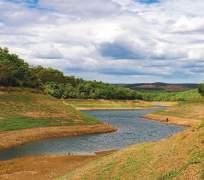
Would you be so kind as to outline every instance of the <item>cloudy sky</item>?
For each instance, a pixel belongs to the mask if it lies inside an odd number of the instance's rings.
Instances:
[[[28,62],[33,65],[40,65],[58,68],[68,75],[73,75],[87,79],[93,80],[93,79],[117,83],[161,82],[201,82],[204,78],[204,0],[93,0],[0,0],[0,46],[7,47],[13,52],[18,54]]]

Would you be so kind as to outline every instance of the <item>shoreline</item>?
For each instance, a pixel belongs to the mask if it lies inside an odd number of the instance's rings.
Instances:
[[[0,146],[0,150],[8,149],[17,146],[25,144],[30,142],[48,139],[54,138],[67,137],[85,135],[92,134],[109,133],[117,131],[117,129],[108,124],[104,123],[100,124],[92,125],[87,125],[65,126],[49,127],[35,128],[18,130],[10,131],[0,132],[0,139],[1,137]],[[191,127],[198,125],[201,121],[199,120],[183,118],[180,118],[172,116],[153,114],[148,114],[144,116],[143,117],[148,120],[158,121],[162,123],[168,124],[172,124],[184,126]],[[79,110],[132,110],[153,109],[158,107],[139,108],[141,107],[131,108],[109,108],[105,107],[107,108],[76,108]],[[168,117],[168,123],[166,120]]]
[[[108,124],[104,123],[100,124],[92,125],[87,125],[65,126],[49,127],[35,128],[18,130],[10,131],[0,132],[0,139],[1,137],[0,146],[0,150],[8,149],[17,146],[25,144],[30,142],[37,141],[54,138],[67,137],[85,135],[92,134],[109,133],[117,131],[117,129]],[[202,121],[192,119],[180,118],[172,116],[162,115],[152,114],[148,114],[144,116],[144,118],[149,120],[158,121],[162,123],[179,125],[183,126],[192,127],[197,125]],[[156,109],[157,107],[153,106],[155,107],[147,107],[125,108],[106,108],[108,107],[102,108],[77,108],[77,110],[111,110],[135,110],[152,109]],[[168,117],[168,123],[166,120]]]
[[[1,162],[0,171],[0,179],[11,179],[28,180],[26,179],[33,180],[47,180],[54,179],[60,176],[62,176],[68,172],[85,165],[90,162],[98,159],[99,158],[107,156],[115,152],[116,151],[105,151],[97,153],[94,155],[50,155],[30,156],[12,159],[10,160],[0,161]]]
[[[115,107],[117,108],[112,107],[108,108],[110,107],[101,107],[87,108],[80,108],[74,107],[78,110],[84,111],[89,110],[119,110],[117,111],[122,110],[141,110],[145,109],[143,110],[148,109],[152,109],[157,107],[151,106],[153,107],[137,107],[123,108],[119,108]]]
[[[78,106],[73,106],[74,108],[78,110],[83,110],[81,111],[86,110],[142,110],[151,109],[155,109],[160,106],[166,107],[170,107],[177,104],[177,102],[165,102],[167,101],[161,102],[156,101],[146,102],[144,103],[144,101],[137,101],[144,105],[145,103],[148,105],[146,106],[140,106],[138,103],[138,106],[134,106],[130,107],[132,106],[127,107],[129,106],[123,107],[106,107],[108,106],[100,107],[85,107],[81,106],[80,108],[80,106],[76,107]],[[66,102],[65,104],[67,104]]]
[[[2,170],[0,167],[0,178],[9,178],[18,177],[18,179],[25,180],[33,176],[33,180],[36,179],[42,180],[60,177],[69,172],[75,169],[82,167],[88,163],[98,159],[99,158],[109,155],[118,151],[114,150],[112,151],[101,151],[95,152],[95,155],[48,155],[30,156],[17,158],[9,160],[1,161],[2,165]],[[189,121],[190,119],[179,118],[171,116],[168,116],[169,120],[168,124],[174,124],[192,127],[195,125],[198,125],[199,121],[191,119],[191,124]],[[165,121],[167,116],[163,115],[147,114],[145,118],[156,121],[160,121],[162,123],[168,123]],[[190,127],[185,131],[179,132],[182,134],[185,132],[190,132]],[[110,125],[105,124],[101,124],[107,126],[111,129]],[[172,136],[164,139],[166,140],[170,139]],[[163,139],[157,142],[165,141]],[[84,135],[82,134],[74,134],[77,135]],[[99,126],[98,124],[94,126]],[[113,128],[112,128],[112,129],[117,130]],[[0,135],[1,138],[1,132]]]
[[[90,125],[86,125],[68,126],[48,127],[18,130],[3,132],[0,133],[0,140],[1,138],[0,145],[0,150],[8,149],[17,146],[25,144],[30,142],[48,139],[52,138],[56,138],[74,136],[85,135],[92,134],[109,133],[117,131],[117,129],[108,124],[102,123],[103,124]]]
[[[162,123],[169,124],[181,125],[182,126],[192,127],[197,126],[200,122],[201,124],[201,120],[191,119],[187,118],[183,118],[172,116],[164,115],[152,114],[148,114],[144,116],[144,118],[155,121],[158,121]]]

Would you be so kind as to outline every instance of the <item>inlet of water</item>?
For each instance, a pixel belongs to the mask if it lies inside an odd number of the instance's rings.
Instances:
[[[114,127],[118,128],[118,131],[113,133],[104,134],[88,135],[72,137],[67,137],[51,139],[38,141],[29,143],[9,149],[0,151],[0,160],[5,160],[25,156],[36,155],[59,154],[88,154],[93,153],[97,151],[103,151],[123,148],[129,145],[151,141],[156,141],[167,137],[180,131],[184,130],[184,127],[175,125],[164,124],[159,122],[147,120],[143,118],[144,115],[149,113],[154,110],[119,110],[121,111],[115,110],[101,110],[99,111],[84,111],[84,112],[96,117],[102,121],[110,124]]]

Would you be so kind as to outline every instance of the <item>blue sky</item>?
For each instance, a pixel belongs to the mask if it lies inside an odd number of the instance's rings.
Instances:
[[[38,2],[38,0],[7,0],[7,1],[15,3],[20,3],[33,4],[37,4]]]
[[[39,0],[6,0],[9,2],[18,4],[22,4],[28,7],[36,7],[37,3],[38,5]]]
[[[6,0],[14,3],[26,3],[27,5],[31,4],[29,5],[35,5],[39,3],[39,0]],[[160,1],[158,0],[138,0],[138,2],[143,3],[149,4],[153,3],[157,3]],[[137,3],[137,0],[136,1]]]
[[[204,78],[204,4],[203,0],[121,0],[51,0],[0,0],[0,44],[7,47],[13,52],[18,54],[28,62],[33,65],[41,65],[60,69],[69,75],[73,75],[87,79],[94,80],[101,80],[107,82],[120,83],[155,82],[161,81],[166,82],[201,82]]]
[[[158,0],[141,0],[138,2],[150,4],[153,3],[158,3],[160,1]]]

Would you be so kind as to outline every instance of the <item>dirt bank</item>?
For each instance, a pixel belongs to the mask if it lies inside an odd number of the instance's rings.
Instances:
[[[70,126],[55,127],[37,128],[29,129],[13,131],[3,132],[0,133],[0,137],[1,141],[0,142],[0,149],[4,149],[13,147],[19,145],[21,145],[28,142],[51,138],[60,137],[73,136],[89,134],[106,133],[113,132],[118,130],[114,128],[107,124],[98,124],[96,125],[90,125]]]
[[[145,116],[145,118],[153,120],[158,121],[165,123],[174,124],[186,126],[188,126],[193,127],[191,126],[196,126],[201,123],[201,120],[191,119],[185,118],[181,118],[173,116],[163,115],[153,114],[149,114]]]
[[[69,171],[71,171],[86,164],[91,161],[103,156],[105,156],[112,153],[112,151],[108,152],[103,152],[96,155],[90,156],[43,156],[25,157],[11,160],[7,161],[1,161],[0,168],[0,179],[9,180],[37,180],[35,179],[42,180],[50,180],[63,175]]]

